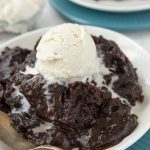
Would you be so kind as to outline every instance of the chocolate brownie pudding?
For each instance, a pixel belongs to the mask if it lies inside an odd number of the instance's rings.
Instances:
[[[129,60],[114,42],[104,39],[101,35],[100,37],[92,36],[96,46],[97,52],[97,57],[101,59],[103,66],[107,69],[107,73],[102,75],[102,79],[99,74],[93,75],[93,79],[87,78],[85,82],[79,81],[67,82],[69,81],[57,82],[51,82],[40,73],[29,73],[26,68],[30,66],[33,70],[36,62],[36,50],[31,51],[17,47],[12,49],[8,48],[1,54],[0,59],[0,109],[10,114],[12,124],[16,129],[19,132],[27,139],[39,145],[53,145],[67,150],[71,150],[73,148],[77,148],[83,150],[101,150],[112,146],[120,142],[134,130],[138,126],[137,116],[131,113],[132,106],[136,104],[137,101],[142,102],[143,100],[142,89],[138,82],[138,77],[135,69]]]
[[[5,103],[4,92],[6,88],[7,83],[9,83],[12,76],[20,71],[21,71],[25,70],[25,66],[28,65],[32,67],[34,67],[35,59],[35,53],[34,49],[33,51],[27,49],[23,49],[19,47],[16,47],[11,49],[7,47],[6,47],[4,51],[1,53],[0,58],[0,109],[6,112],[9,111],[9,106]]]

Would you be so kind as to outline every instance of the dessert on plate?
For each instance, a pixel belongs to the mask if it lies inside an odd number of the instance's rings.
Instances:
[[[122,141],[127,136],[134,131],[138,124],[138,117],[134,114],[131,113],[131,108],[136,105],[136,102],[143,102],[142,87],[139,85],[136,70],[130,61],[115,42],[108,40],[101,36],[97,37],[89,34],[87,30],[82,26],[75,24],[64,24],[52,28],[39,39],[33,50],[24,49],[20,47],[10,48],[7,47],[2,53],[0,57],[0,110],[1,110],[9,114],[14,128],[27,139],[38,145],[53,145],[68,150],[75,148],[83,150],[101,150],[115,145]]]
[[[41,12],[42,14],[42,9],[44,5],[44,0],[7,0],[0,0],[0,32],[7,32],[18,33],[22,33],[26,32],[30,30],[33,30],[36,26],[38,18],[39,19]]]

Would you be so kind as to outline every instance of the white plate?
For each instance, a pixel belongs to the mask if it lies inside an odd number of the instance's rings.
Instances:
[[[150,9],[150,0],[124,0],[120,1],[110,0],[101,0],[97,1],[91,0],[69,0],[79,5],[90,8],[98,10],[101,10],[115,12],[127,12],[140,11]]]
[[[114,41],[120,46],[122,50],[129,58],[133,64],[134,66],[138,68],[137,72],[139,77],[139,81],[143,88],[144,92],[145,100],[143,104],[138,105],[134,108],[133,112],[138,115],[138,120],[139,124],[135,131],[127,137],[119,144],[109,149],[110,150],[122,150],[127,148],[130,146],[145,134],[148,129],[149,129],[150,125],[150,116],[149,118],[150,112],[150,73],[149,69],[150,63],[150,54],[135,42],[128,38],[123,35],[113,31],[102,28],[101,28],[86,26],[88,30],[91,34],[99,36],[99,35],[103,35],[105,38],[110,39]],[[1,51],[7,46],[12,47],[16,46],[20,46],[24,48],[33,48],[33,47],[40,36],[44,34],[48,29],[48,28],[38,30],[20,36],[0,46],[0,51]]]

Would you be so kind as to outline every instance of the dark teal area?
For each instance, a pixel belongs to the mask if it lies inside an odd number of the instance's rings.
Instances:
[[[144,136],[133,145],[129,148],[126,150],[150,150],[150,129]]]
[[[129,30],[146,29],[150,28],[150,10],[143,11],[137,12],[124,13],[120,13],[100,11],[90,9],[74,4],[68,0],[49,0],[51,4],[55,7],[57,11],[70,20],[74,22],[77,22],[82,24],[86,24],[90,25],[99,26],[116,30]]]

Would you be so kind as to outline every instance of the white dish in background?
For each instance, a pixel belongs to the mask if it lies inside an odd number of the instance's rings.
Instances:
[[[138,68],[137,72],[139,77],[139,81],[143,88],[145,99],[143,103],[139,105],[136,106],[132,111],[138,116],[138,120],[139,124],[138,126],[133,133],[128,136],[119,144],[109,149],[110,150],[122,150],[127,148],[137,141],[140,138],[144,135],[149,128],[150,126],[150,116],[149,118],[150,110],[150,72],[148,68],[149,68],[150,64],[150,54],[139,45],[130,39],[123,35],[113,31],[107,29],[94,27],[88,26],[86,26],[86,27],[90,33],[97,36],[102,35],[106,38],[114,41],[119,45],[121,49],[131,61],[133,63],[134,67]],[[46,28],[38,30],[28,33],[27,33],[11,40],[0,46],[0,51],[1,51],[7,46],[9,47],[20,46],[24,48],[28,48],[31,49],[42,34],[43,35],[48,29],[49,28]]]
[[[106,11],[117,12],[130,12],[146,10],[150,9],[150,0],[124,0],[120,1],[114,0],[98,0],[100,1],[92,0],[69,0],[79,5],[93,9]]]

